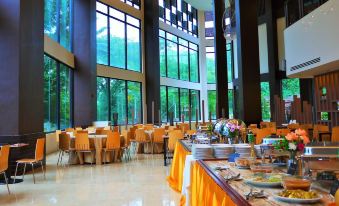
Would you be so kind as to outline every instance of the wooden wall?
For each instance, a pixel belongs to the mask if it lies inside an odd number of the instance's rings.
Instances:
[[[331,129],[331,127],[339,125],[339,112],[338,108],[339,94],[339,71],[335,71],[337,72],[333,72],[317,76],[314,79],[314,96],[316,115],[316,123],[321,124],[328,125]],[[328,112],[329,116],[329,121],[321,120],[321,112]],[[326,89],[326,95],[322,95],[322,89],[324,86]]]

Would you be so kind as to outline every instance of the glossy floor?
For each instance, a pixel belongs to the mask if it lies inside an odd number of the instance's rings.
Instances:
[[[78,166],[62,166],[56,167],[56,154],[47,156],[47,175],[45,181],[40,170],[36,177],[36,183],[34,186],[31,174],[26,175],[23,183],[12,185],[10,187],[12,194],[8,195],[5,185],[0,185],[0,205],[25,205],[44,206],[51,205],[74,206],[78,205],[85,206],[163,206],[174,206],[179,205],[180,195],[172,190],[171,190],[166,181],[166,177],[168,173],[169,167],[163,167],[162,155],[139,155],[137,160],[133,160],[127,163],[116,163],[91,167],[90,165]]]

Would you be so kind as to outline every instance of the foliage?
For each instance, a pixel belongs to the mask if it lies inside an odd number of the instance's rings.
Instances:
[[[271,117],[270,108],[270,95],[269,82],[261,82],[261,102],[262,116],[262,120],[267,121],[269,121]]]
[[[283,79],[282,82],[282,89],[283,99],[286,100],[292,101],[293,100],[293,96],[296,95],[300,97],[300,86],[299,79]]]
[[[305,130],[299,129],[298,129],[294,132],[292,132],[286,135],[287,136],[282,139],[284,140],[276,141],[274,144],[275,149],[276,149],[293,152],[296,151],[302,151],[304,150],[304,146],[310,142],[310,141]]]

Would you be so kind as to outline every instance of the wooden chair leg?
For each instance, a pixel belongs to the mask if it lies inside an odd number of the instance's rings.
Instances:
[[[1,173],[5,176],[4,177],[6,184],[8,192],[8,194],[10,194],[10,190],[8,184],[8,180],[5,172]]]
[[[15,173],[14,179],[14,183],[15,183],[17,172],[18,167],[19,163],[17,163]]]
[[[33,181],[35,185],[35,174],[34,167],[34,163],[31,164],[32,168],[33,176]]]

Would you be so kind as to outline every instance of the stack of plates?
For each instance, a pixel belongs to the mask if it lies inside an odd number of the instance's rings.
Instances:
[[[224,159],[229,157],[229,155],[234,153],[234,146],[229,144],[216,144],[212,145],[212,146],[214,150],[214,157],[220,159]]]
[[[193,144],[192,147],[192,154],[195,159],[213,159],[213,147],[209,145],[203,144]]]
[[[235,152],[241,155],[239,156],[242,157],[250,156],[250,145],[246,144],[235,144]]]

